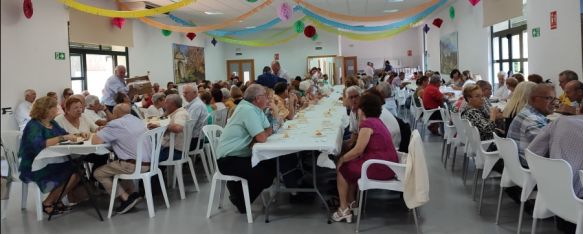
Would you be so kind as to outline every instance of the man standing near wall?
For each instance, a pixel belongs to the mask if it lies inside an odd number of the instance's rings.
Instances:
[[[273,75],[277,76],[277,77],[285,79],[287,82],[291,84],[291,81],[293,81],[284,69],[282,69],[280,63],[277,61],[273,61],[271,64],[271,69],[273,73]]]
[[[127,95],[129,90],[125,82],[126,70],[125,66],[120,65],[115,68],[114,73],[106,82],[104,89],[102,90],[103,94],[102,101],[107,107],[111,112],[116,104],[114,97],[115,97],[116,93],[121,92]],[[130,97],[130,99],[132,98],[134,97]]]
[[[365,72],[366,76],[374,77],[374,69],[373,65],[374,66],[372,62],[367,62],[367,66],[365,68]]]

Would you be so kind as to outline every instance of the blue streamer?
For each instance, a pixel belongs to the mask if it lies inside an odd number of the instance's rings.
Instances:
[[[440,0],[438,3],[411,17],[404,20],[392,23],[386,25],[374,26],[355,26],[346,24],[336,21],[331,20],[323,17],[305,8],[300,6],[300,7],[304,14],[313,18],[314,19],[332,27],[344,29],[352,31],[362,31],[366,32],[381,31],[386,31],[391,30],[409,25],[414,23],[424,18],[430,14],[438,8],[447,3],[447,0]]]

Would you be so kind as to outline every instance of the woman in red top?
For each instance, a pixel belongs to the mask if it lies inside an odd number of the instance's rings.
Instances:
[[[341,157],[337,164],[338,171],[337,176],[337,184],[340,202],[340,206],[336,212],[332,215],[331,219],[338,222],[344,220],[350,223],[352,219],[351,209],[356,208],[356,203],[355,198],[357,182],[361,175],[362,164],[369,159],[379,159],[393,162],[397,162],[398,158],[396,150],[389,132],[383,123],[379,118],[382,110],[382,101],[379,96],[372,94],[364,94],[359,101],[359,108],[358,112],[361,120],[360,127],[356,144],[352,149]],[[383,165],[376,164],[369,167],[367,171],[368,178],[378,180],[390,180],[396,175],[391,169]]]
[[[424,90],[422,99],[424,107],[427,110],[435,109],[441,107],[445,99],[443,94],[439,90],[441,83],[441,78],[438,76],[433,76],[430,80],[429,84]],[[439,125],[435,123],[428,126],[428,128],[431,132],[431,133],[435,135],[439,135],[439,129],[438,131]],[[441,116],[440,112],[436,111],[430,116],[429,120],[441,120]]]

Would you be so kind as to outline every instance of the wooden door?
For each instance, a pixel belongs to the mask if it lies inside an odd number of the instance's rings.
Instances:
[[[343,77],[349,77],[357,74],[358,69],[357,66],[357,57],[355,56],[351,56],[347,57],[344,57],[343,62]]]
[[[254,65],[254,60],[252,59],[247,59],[245,60],[227,60],[227,78],[228,80],[231,75],[232,74],[236,74],[234,75],[239,76],[239,80],[245,82],[249,80],[253,81],[255,80]]]

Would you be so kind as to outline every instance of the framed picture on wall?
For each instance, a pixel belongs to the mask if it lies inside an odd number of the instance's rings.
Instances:
[[[458,32],[454,32],[444,36],[440,40],[440,57],[441,65],[440,69],[443,74],[448,74],[454,69],[458,68]]]
[[[176,84],[185,83],[189,83],[194,82],[198,80],[205,80],[205,67],[204,52],[204,48],[178,44],[173,44],[173,51],[174,81]]]

